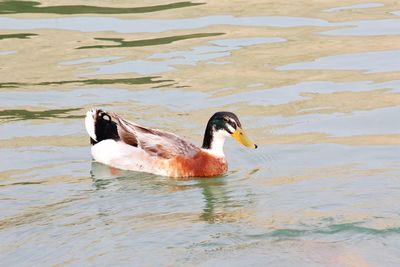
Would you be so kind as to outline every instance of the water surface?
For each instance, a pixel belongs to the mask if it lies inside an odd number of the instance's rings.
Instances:
[[[397,122],[400,114],[400,87],[399,74],[400,28],[399,7],[396,2],[312,1],[215,1],[73,1],[0,1],[0,154],[0,266],[381,266],[399,266],[400,235],[399,184],[400,127]],[[226,141],[225,151],[229,164],[229,173],[214,178],[181,180],[134,172],[114,170],[91,160],[88,136],[84,130],[83,115],[93,106],[116,112],[137,123],[174,132],[200,145],[207,119],[216,111],[227,110],[237,113],[249,135],[260,147],[250,151],[231,140]]]

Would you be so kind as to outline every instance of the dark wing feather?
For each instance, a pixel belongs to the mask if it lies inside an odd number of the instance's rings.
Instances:
[[[146,128],[124,119],[116,114],[110,113],[111,116],[117,124],[118,132],[121,140],[125,143],[142,149],[152,155],[168,159],[178,155],[187,156],[191,156],[195,154],[199,151],[199,148],[190,142],[185,140],[174,134],[159,130]]]

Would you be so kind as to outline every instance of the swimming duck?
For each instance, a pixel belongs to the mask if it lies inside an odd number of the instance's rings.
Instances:
[[[225,138],[231,136],[245,146],[257,149],[257,145],[250,141],[242,129],[240,121],[234,113],[228,112],[216,112],[209,120],[206,127],[203,143],[201,148],[182,138],[172,133],[156,129],[147,128],[127,120],[114,113],[94,108],[87,112],[85,120],[85,125],[91,141],[91,151],[93,158],[97,161],[115,168],[127,170],[146,172],[164,176],[177,177],[201,177],[221,175],[227,171],[227,164],[223,150]]]

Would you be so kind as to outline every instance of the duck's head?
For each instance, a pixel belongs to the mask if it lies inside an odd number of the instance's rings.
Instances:
[[[100,109],[94,108],[87,112],[85,119],[85,126],[88,133],[91,139],[91,144],[95,144],[104,140],[108,139],[112,139],[116,140],[119,139],[117,127],[116,123],[112,120],[111,116],[104,111]]]
[[[216,154],[223,155],[223,145],[226,137],[231,136],[244,146],[251,148],[257,148],[257,145],[250,140],[246,135],[243,130],[240,122],[238,118],[234,113],[230,112],[216,112],[209,120],[205,132],[203,144],[202,148],[207,149]]]

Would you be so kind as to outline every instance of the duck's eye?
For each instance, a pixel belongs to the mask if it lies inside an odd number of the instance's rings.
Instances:
[[[229,122],[230,121],[226,118],[223,118],[224,123],[225,122]]]

